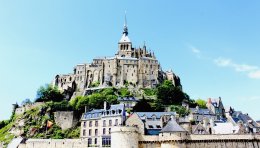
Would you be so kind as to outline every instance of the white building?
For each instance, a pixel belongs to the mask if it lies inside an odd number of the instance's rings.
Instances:
[[[124,105],[121,104],[117,105],[113,105],[108,109],[106,109],[106,104],[105,104],[103,109],[96,109],[89,112],[87,112],[82,115],[81,124],[81,130],[80,137],[88,141],[88,146],[91,147],[109,147],[111,143],[111,135],[110,137],[112,127],[123,125],[125,121],[126,117],[125,109]]]

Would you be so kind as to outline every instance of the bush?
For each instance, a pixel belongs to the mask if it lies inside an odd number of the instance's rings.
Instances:
[[[68,111],[72,110],[72,106],[70,105],[68,101],[64,100],[61,102],[51,102],[53,101],[49,102],[46,103],[47,107],[50,107],[52,112],[59,111]]]
[[[90,87],[93,88],[94,87],[98,87],[100,84],[100,82],[98,81],[91,83]]]
[[[198,100],[197,98],[196,103],[200,108],[202,108],[206,109],[207,108],[206,104],[207,104],[205,100],[199,99]]]
[[[146,99],[142,98],[142,99],[138,101],[136,105],[133,107],[133,111],[136,112],[150,112],[154,111],[151,106]]]
[[[128,97],[132,96],[129,90],[127,89],[129,88],[121,88],[117,91],[120,91],[118,92],[121,97]]]
[[[149,96],[153,96],[156,95],[156,90],[154,89],[144,88],[146,89],[143,89],[145,95]]]
[[[175,112],[181,116],[182,117],[183,117],[189,114],[189,109],[188,111],[185,107],[181,106],[174,105],[170,106],[170,110]]]
[[[80,137],[80,127],[75,127],[77,128],[71,128],[64,131],[64,136],[65,138],[76,139]]]
[[[36,102],[45,102],[52,101],[57,102],[62,101],[64,97],[63,96],[60,91],[59,91],[57,87],[53,87],[49,84],[50,85],[42,86],[40,87],[37,92],[37,97]]]

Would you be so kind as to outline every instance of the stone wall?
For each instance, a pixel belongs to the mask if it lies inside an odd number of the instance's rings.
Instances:
[[[165,135],[166,138],[158,136],[153,136],[143,135],[138,132],[138,128],[134,127],[116,127],[112,128],[111,137],[111,148],[260,148],[260,135],[188,135],[186,139],[181,139],[171,135]],[[61,148],[74,148],[87,147],[87,139],[28,139],[25,144],[20,144],[18,148]]]
[[[34,108],[38,107],[45,104],[43,103],[45,102],[35,102],[35,103],[23,105],[23,106],[16,108],[15,113],[17,115],[23,114],[25,112]]]
[[[28,139],[25,144],[20,144],[18,148],[78,148],[87,147],[87,141],[82,139]]]
[[[57,111],[59,112],[54,112],[54,119],[56,124],[62,128],[62,130],[65,130],[75,126],[78,122],[79,121],[75,118],[74,113],[73,111]]]

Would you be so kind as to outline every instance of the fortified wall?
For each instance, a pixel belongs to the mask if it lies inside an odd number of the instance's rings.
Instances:
[[[179,136],[175,134],[169,133],[160,133],[160,135],[152,136],[143,135],[138,133],[138,128],[132,127],[117,127],[112,130],[111,137],[111,147],[114,148],[123,148],[121,147],[128,148],[169,148],[213,148],[211,147],[218,148],[260,148],[260,135],[190,135],[188,134],[183,136]]]
[[[78,122],[78,120],[75,116],[73,111],[56,111],[58,112],[54,112],[54,119],[56,124],[62,128],[62,130],[65,130],[75,126]]]
[[[34,102],[36,103],[27,104],[22,106],[15,109],[15,114],[18,115],[22,114],[27,111],[40,106],[44,105],[44,102]]]
[[[161,137],[159,136],[152,136],[140,135],[137,129],[133,127],[129,128],[125,127],[120,127],[112,129],[111,140],[111,148],[213,148],[211,147],[218,148],[260,148],[260,135],[190,135],[185,139],[176,139],[175,135],[169,135]],[[88,147],[87,139],[32,139],[28,139],[25,144],[19,144],[18,148],[49,148],[77,148]]]

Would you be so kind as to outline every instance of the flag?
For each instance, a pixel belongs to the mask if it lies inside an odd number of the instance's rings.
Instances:
[[[52,126],[53,124],[54,123],[48,120],[47,123],[47,128],[53,127]]]

